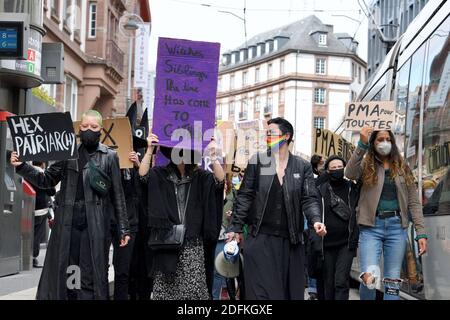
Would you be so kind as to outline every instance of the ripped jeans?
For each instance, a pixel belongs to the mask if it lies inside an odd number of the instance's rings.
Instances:
[[[384,300],[400,300],[399,291],[400,283],[394,280],[400,280],[400,275],[402,264],[405,254],[407,242],[407,229],[402,228],[400,216],[393,217],[381,219],[376,216],[375,227],[360,226],[359,249],[359,255],[361,274],[368,272],[375,276],[375,282],[379,287],[384,283]],[[376,289],[370,289],[361,282],[360,289],[360,300],[375,300],[376,294]],[[384,260],[383,279],[380,278],[380,260],[382,252]]]

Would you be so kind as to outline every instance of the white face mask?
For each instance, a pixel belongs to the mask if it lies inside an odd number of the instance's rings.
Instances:
[[[434,189],[425,189],[424,192],[425,197],[428,199],[430,199],[434,191]]]
[[[385,141],[383,141],[375,146],[376,151],[380,154],[380,155],[385,156],[389,155],[391,152],[392,146],[391,142]]]

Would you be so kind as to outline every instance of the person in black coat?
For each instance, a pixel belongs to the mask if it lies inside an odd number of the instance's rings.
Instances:
[[[36,299],[54,300],[77,299],[81,300],[102,299],[108,299],[108,259],[110,236],[111,215],[115,215],[118,222],[121,246],[126,246],[129,240],[129,229],[124,195],[121,181],[119,163],[117,153],[99,142],[102,128],[102,117],[97,111],[89,110],[83,114],[80,126],[80,135],[81,143],[78,147],[79,160],[72,160],[58,161],[41,173],[29,164],[19,162],[17,153],[13,152],[11,156],[11,164],[16,167],[16,172],[35,185],[41,188],[51,188],[61,182],[60,196],[58,200],[58,206],[55,212],[55,219],[48,245],[46,257],[37,292]],[[111,186],[106,195],[102,195],[96,192],[90,183],[90,177],[96,168],[104,172],[111,180]],[[94,167],[88,166],[90,161]]]
[[[322,220],[327,226],[327,235],[322,239],[314,238],[312,246],[316,248],[321,248],[320,258],[323,259],[320,267],[322,268],[321,272],[316,272],[319,274],[318,281],[319,292],[323,291],[323,299],[328,300],[348,300],[349,296],[349,289],[350,273],[353,259],[356,255],[356,250],[358,245],[359,229],[356,223],[356,207],[358,202],[360,185],[348,180],[344,179],[344,170],[346,163],[344,159],[336,155],[328,157],[325,163],[325,170],[327,171],[328,179],[320,184],[318,188],[321,198]]]
[[[40,243],[44,240],[46,229],[46,222],[52,218],[50,211],[52,208],[52,201],[51,197],[56,194],[55,188],[45,189],[39,188],[31,183],[36,193],[35,201],[34,222],[34,228],[33,251],[33,267],[38,268],[42,268],[42,265],[39,265],[38,260],[40,249]],[[44,162],[33,161],[33,166],[35,166],[38,170],[42,171],[46,167]]]
[[[314,183],[311,165],[305,160],[290,153],[288,145],[292,142],[294,130],[291,124],[283,118],[276,118],[268,121],[268,153],[260,153],[251,158],[245,172],[244,178],[238,192],[228,236],[228,240],[235,238],[239,241],[245,224],[250,226],[249,235],[245,242],[244,259],[244,269],[245,293],[246,299],[253,300],[267,299],[272,300],[303,300],[305,285],[303,233],[305,215],[309,222],[315,229],[318,235],[322,236],[326,234],[325,224],[321,223],[320,210],[317,192]]]

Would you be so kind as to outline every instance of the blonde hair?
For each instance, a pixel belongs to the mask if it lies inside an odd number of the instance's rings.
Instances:
[[[102,127],[104,126],[102,124],[103,120],[102,116],[98,111],[91,109],[86,111],[82,114],[81,118],[82,122],[84,118],[87,117],[91,117],[95,118],[98,124]]]

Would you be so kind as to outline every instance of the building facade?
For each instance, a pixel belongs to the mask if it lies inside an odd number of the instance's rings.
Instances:
[[[219,76],[216,115],[217,120],[230,120],[236,122],[257,119],[267,119],[280,116],[290,121],[294,127],[294,153],[305,155],[311,155],[314,128],[337,129],[343,123],[345,103],[354,100],[365,83],[366,63],[357,54],[357,43],[350,35],[333,33],[333,26],[323,24],[316,16],[310,16],[304,19],[280,28],[260,34],[249,40],[248,45],[223,54],[223,60],[219,70]]]
[[[119,21],[124,14],[131,13],[137,14],[146,22],[150,22],[150,12],[148,0],[134,0],[130,1],[118,0],[99,0],[95,1],[73,0],[44,0],[44,27],[47,32],[42,42],[62,42],[64,46],[65,61],[64,65],[65,83],[60,85],[43,85],[42,89],[54,100],[57,111],[70,111],[73,119],[78,119],[83,112],[89,109],[96,109],[105,117],[125,114],[127,106],[126,104],[129,44],[128,39],[119,29]],[[138,99],[134,90],[134,99]]]
[[[428,0],[373,0],[370,5],[369,10],[368,49],[368,76],[370,77],[384,60],[385,57],[393,45],[406,30],[409,25],[418,14],[425,6]]]

